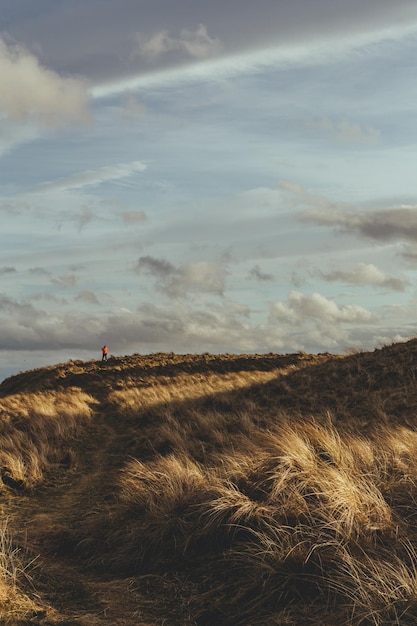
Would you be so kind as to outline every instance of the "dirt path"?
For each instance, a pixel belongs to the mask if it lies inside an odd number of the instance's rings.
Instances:
[[[72,467],[54,466],[48,472],[41,487],[26,495],[10,496],[7,507],[12,533],[17,543],[23,547],[29,561],[34,559],[32,576],[36,583],[36,591],[27,584],[26,593],[38,595],[37,601],[48,609],[32,617],[29,623],[50,624],[79,624],[87,626],[126,626],[130,625],[151,626],[156,623],[144,618],[140,609],[140,595],[130,579],[109,579],[106,571],[90,571],[84,564],[82,547],[75,549],[74,538],[85,513],[106,506],[106,501],[114,496],[114,485],[119,470],[125,461],[123,424],[109,412],[104,393],[102,406],[98,406],[91,423],[85,426],[82,437],[73,442],[73,462]]]

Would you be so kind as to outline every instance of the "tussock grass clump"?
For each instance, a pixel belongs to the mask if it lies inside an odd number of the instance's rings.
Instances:
[[[264,624],[272,609],[277,615],[290,607],[299,615],[307,603],[328,607],[329,612],[354,624],[366,623],[381,625],[394,620],[405,611],[415,616],[416,580],[415,555],[409,541],[408,521],[387,500],[387,477],[405,470],[405,459],[411,445],[405,428],[394,438],[384,429],[372,440],[350,434],[345,436],[329,423],[327,427],[311,420],[304,424],[282,421],[271,431],[247,442],[243,453],[234,454],[229,450],[209,466],[196,462],[190,432],[178,455],[160,456],[150,463],[132,459],[121,471],[115,501],[104,516],[90,518],[88,552],[90,566],[104,565],[119,574],[131,576],[146,571],[186,570],[192,564],[201,580],[201,616],[207,601],[221,613],[224,624]],[[305,623],[316,623],[305,614]]]
[[[9,532],[7,517],[0,520],[0,602],[4,602],[8,597],[11,591],[15,592],[20,578],[24,577],[26,568],[21,557],[19,548],[13,546],[12,538]]]
[[[170,563],[175,555],[184,555],[193,543],[198,542],[201,537],[199,505],[219,495],[222,489],[221,482],[214,477],[209,478],[206,471],[191,459],[172,456],[162,457],[156,462],[145,464],[137,460],[131,460],[124,469],[120,477],[116,503],[109,507],[107,518],[101,512],[88,518],[86,532],[88,539],[79,545],[83,553],[91,555],[91,564],[106,562],[106,567],[110,567],[125,574],[138,573],[145,562],[147,567],[159,567],[162,562]],[[111,547],[107,555],[98,547],[104,543]]]

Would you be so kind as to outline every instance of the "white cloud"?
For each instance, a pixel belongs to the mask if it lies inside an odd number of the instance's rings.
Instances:
[[[186,297],[189,292],[211,293],[219,296],[223,295],[227,270],[226,264],[222,262],[209,262],[203,261],[176,266],[165,260],[147,256],[139,258],[135,269],[139,273],[143,272],[155,278],[157,288],[170,297]]]
[[[224,263],[209,262],[201,261],[194,263],[185,265],[180,267],[178,279],[174,282],[173,286],[175,291],[182,288],[189,289],[195,289],[199,291],[205,291],[219,295],[223,295],[226,270]]]
[[[0,38],[0,114],[13,121],[21,121],[32,120],[48,126],[57,126],[71,122],[86,122],[89,118],[87,107],[88,103],[87,88],[82,80],[74,78],[65,78],[53,71],[41,66],[37,58],[20,46],[14,45],[8,45]]]
[[[288,303],[278,302],[273,305],[271,312],[274,318],[294,325],[298,325],[306,321],[317,321],[321,323],[337,323],[341,322],[354,323],[368,323],[373,320],[371,312],[361,306],[354,304],[339,306],[332,300],[330,300],[318,293],[314,293],[306,295],[296,291],[292,291],[289,295],[288,299]]]
[[[322,276],[326,281],[343,281],[352,285],[369,285],[386,288],[395,291],[404,291],[409,282],[405,279],[397,278],[392,276],[388,276],[381,270],[373,264],[360,263],[350,270],[337,270],[327,273],[323,273]]]
[[[271,306],[266,329],[279,329],[283,340],[283,346],[287,349],[306,350],[310,352],[327,350],[339,352],[349,348],[372,345],[374,334],[378,332],[374,315],[368,310],[357,304],[340,305],[318,293],[304,294],[294,291],[289,294],[287,301],[278,301]]]
[[[178,54],[186,58],[197,59],[204,59],[219,53],[221,49],[221,45],[218,39],[210,37],[205,26],[201,23],[195,31],[191,31],[187,29],[183,29],[177,38],[173,37],[165,30],[157,32],[152,37],[147,37],[140,33],[137,34],[137,45],[136,54],[153,61],[167,55]]]

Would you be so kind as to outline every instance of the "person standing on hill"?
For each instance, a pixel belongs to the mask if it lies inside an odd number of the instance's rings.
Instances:
[[[107,361],[108,353],[108,349],[106,345],[105,344],[102,348],[102,361],[105,360]]]

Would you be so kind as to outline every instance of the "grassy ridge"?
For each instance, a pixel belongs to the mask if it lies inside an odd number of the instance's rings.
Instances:
[[[102,362],[72,362],[17,375],[0,384],[0,482],[5,530],[5,571],[13,571],[13,560],[24,559],[0,590],[0,619],[5,623],[73,624],[171,626],[353,625],[415,624],[417,620],[416,500],[417,496],[417,340],[371,352],[346,355],[135,355]]]

